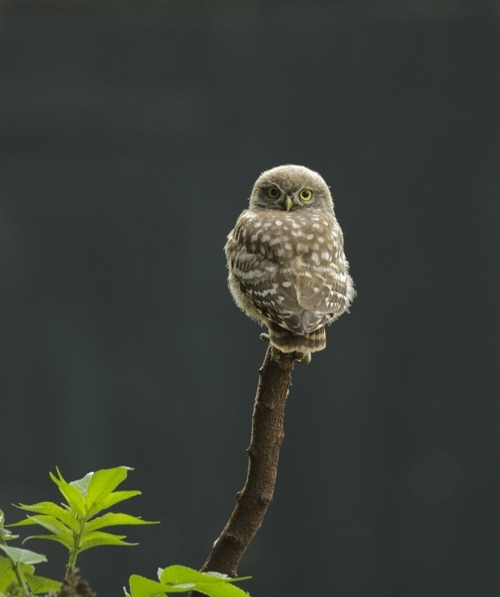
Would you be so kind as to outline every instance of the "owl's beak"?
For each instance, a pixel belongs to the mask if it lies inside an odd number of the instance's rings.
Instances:
[[[284,208],[288,213],[293,206],[293,200],[291,195],[286,195],[284,203]]]

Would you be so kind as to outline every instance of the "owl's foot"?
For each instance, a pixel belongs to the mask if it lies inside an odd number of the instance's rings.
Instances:
[[[295,353],[295,359],[299,362],[303,364],[309,364],[311,361],[311,353]]]
[[[296,353],[292,353],[295,360],[303,364],[309,364],[311,361],[311,352],[304,353],[298,352],[294,352]],[[270,342],[270,335],[267,333],[261,333],[259,337],[262,340],[266,342]],[[279,348],[276,349],[281,352]]]

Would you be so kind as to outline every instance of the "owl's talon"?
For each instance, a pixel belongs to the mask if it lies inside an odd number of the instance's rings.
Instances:
[[[311,361],[311,353],[296,353],[295,358],[297,361],[303,364],[309,364]]]

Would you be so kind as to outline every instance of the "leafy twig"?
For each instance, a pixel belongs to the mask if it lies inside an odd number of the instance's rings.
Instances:
[[[10,548],[1,542],[10,538],[7,530],[2,528],[4,519],[0,515],[0,550],[5,552],[13,564],[18,563],[30,565],[24,580],[20,566],[13,568],[20,589],[32,595],[56,589],[58,596],[69,595],[80,595],[86,597],[95,597],[88,584],[79,578],[75,566],[79,554],[91,548],[107,545],[135,545],[125,541],[125,536],[102,530],[108,527],[119,526],[154,524],[139,517],[117,512],[101,513],[115,505],[142,493],[136,490],[114,491],[128,476],[129,467],[122,466],[89,473],[81,479],[68,483],[63,477],[60,471],[56,469],[57,474],[50,473],[51,478],[57,486],[65,501],[61,505],[47,501],[29,505],[19,504],[19,508],[29,513],[26,518],[9,526],[19,527],[30,525],[39,525],[45,530],[45,534],[29,537],[54,541],[63,545],[70,552],[63,587],[60,582],[33,575],[33,564],[46,560],[45,556],[24,549]]]

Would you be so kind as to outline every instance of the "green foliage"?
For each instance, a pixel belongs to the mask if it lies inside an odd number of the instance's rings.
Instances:
[[[196,591],[211,597],[248,597],[248,593],[232,584],[237,581],[245,580],[250,577],[238,578],[231,578],[225,575],[211,572],[204,573],[185,566],[175,565],[158,570],[158,582],[139,575],[132,575],[129,580],[130,588],[130,593],[126,593],[127,597],[160,597],[176,593],[182,593]]]
[[[68,570],[74,568],[79,554],[90,548],[107,545],[135,545],[125,541],[126,536],[103,531],[102,528],[114,526],[155,524],[153,522],[145,521],[138,517],[122,513],[107,513],[98,517],[96,515],[118,503],[140,494],[140,491],[115,491],[116,487],[125,480],[130,468],[123,466],[110,469],[104,469],[88,474],[81,479],[68,483],[57,468],[57,474],[50,473],[50,477],[57,486],[65,501],[61,505],[51,502],[41,502],[29,505],[19,503],[18,508],[30,513],[27,518],[11,526],[39,525],[48,533],[36,535],[30,538],[45,539],[55,541],[63,545],[69,552]]]
[[[68,483],[57,468],[50,476],[64,498],[61,505],[47,501],[29,505],[19,503],[18,508],[29,513],[26,518],[8,526],[13,527],[23,527],[29,525],[37,525],[43,528],[45,533],[28,537],[55,541],[63,545],[70,552],[65,577],[73,571],[79,554],[90,548],[106,545],[136,545],[125,541],[125,535],[119,535],[102,529],[115,526],[155,524],[132,515],[114,512],[100,513],[119,503],[140,494],[140,491],[114,491],[126,478],[130,467],[118,467],[89,473],[81,479]],[[0,549],[6,556],[0,556],[0,595],[12,595],[29,596],[60,590],[61,582],[45,578],[34,574],[34,565],[47,561],[44,555],[25,549],[7,546],[7,541],[19,538],[5,527],[3,514],[0,510]]]
[[[18,536],[11,533],[11,531],[4,527],[4,514],[0,509],[0,549],[6,556],[0,556],[0,597],[3,595],[36,595],[50,591],[58,591],[61,585],[61,582],[39,576],[34,574],[34,564],[48,561],[44,555],[25,549],[6,545],[7,542],[18,538]]]
[[[125,541],[127,537],[103,530],[115,526],[156,524],[128,514],[104,511],[121,502],[141,494],[141,491],[114,491],[126,478],[130,468],[123,466],[89,473],[79,480],[67,482],[57,468],[50,476],[65,500],[60,504],[47,501],[29,505],[19,503],[17,507],[28,513],[26,518],[8,527],[39,525],[45,533],[27,537],[55,541],[64,546],[70,553],[66,569],[66,580],[75,578],[75,566],[78,555],[87,549],[107,545],[136,545]],[[216,573],[205,573],[183,566],[176,565],[158,570],[158,580],[152,580],[139,575],[132,575],[129,580],[130,592],[125,591],[126,597],[161,597],[176,593],[195,591],[211,597],[248,597],[248,593],[231,583],[246,579],[242,578],[235,579]],[[35,575],[35,565],[47,561],[44,555],[22,548],[10,546],[6,543],[19,538],[3,525],[5,516],[0,509],[0,551],[6,555],[0,555],[0,597],[28,597],[50,593],[47,597],[63,594],[62,582]]]

